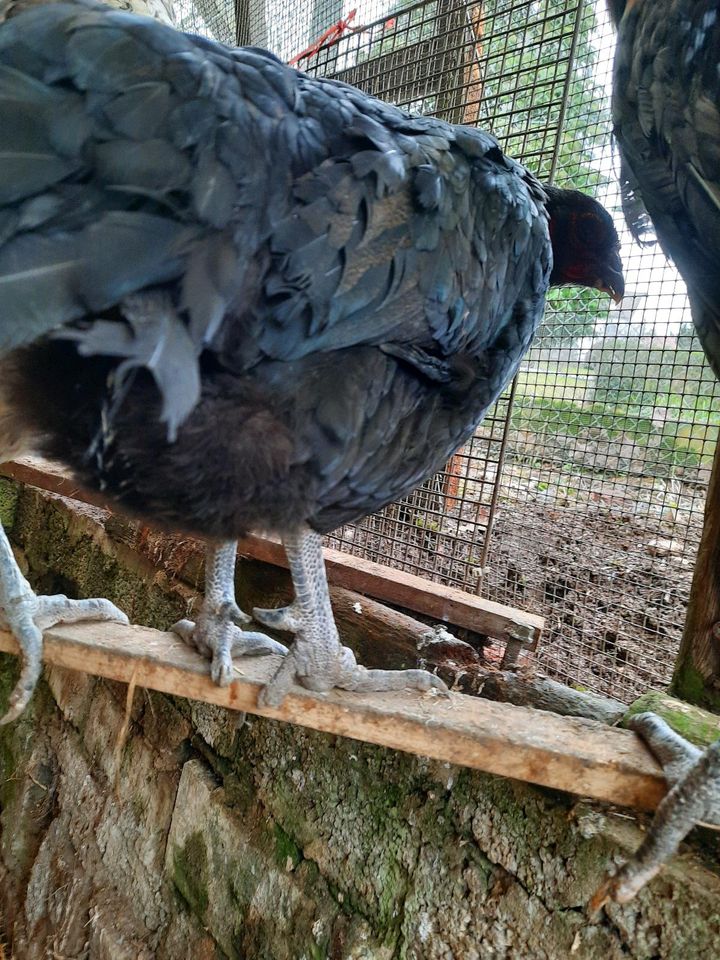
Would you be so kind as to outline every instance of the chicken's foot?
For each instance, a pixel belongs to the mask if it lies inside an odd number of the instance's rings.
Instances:
[[[228,685],[233,677],[232,657],[237,656],[283,655],[288,652],[285,646],[262,633],[241,629],[251,622],[251,618],[240,609],[236,602],[234,581],[237,546],[234,541],[208,547],[206,558],[205,597],[196,621],[180,620],[171,629],[187,643],[212,660],[211,675],[214,682],[222,687]]]
[[[629,724],[645,741],[661,765],[671,788],[660,804],[647,834],[636,853],[616,874],[605,881],[591,900],[590,909],[594,914],[610,899],[623,903],[632,899],[640,889],[658,873],[664,863],[677,852],[680,843],[694,825],[700,822],[720,827],[720,739],[703,752],[674,732],[663,719],[651,713],[643,713],[633,717]]]
[[[43,631],[60,623],[73,623],[87,620],[128,622],[126,615],[107,599],[94,599],[72,600],[63,595],[37,596],[20,570],[5,532],[0,523],[0,628],[9,630],[18,642],[22,657],[21,674],[10,697],[7,712],[0,720],[0,724],[6,724],[17,718],[25,708],[37,683],[42,667]]]
[[[388,691],[409,688],[425,691],[433,688],[447,694],[447,688],[440,678],[424,670],[414,669],[395,671],[368,669],[358,664],[352,651],[341,644],[332,612],[322,552],[322,541],[320,535],[306,527],[296,533],[283,538],[295,591],[295,599],[292,605],[278,610],[253,610],[254,618],[269,627],[293,631],[296,640],[274,677],[260,693],[258,704],[275,707],[280,705],[294,681],[311,690],[326,691],[336,687],[354,691]]]

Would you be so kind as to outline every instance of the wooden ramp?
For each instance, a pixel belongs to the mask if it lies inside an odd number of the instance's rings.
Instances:
[[[277,658],[237,660],[236,680],[225,689],[211,683],[208,663],[173,635],[138,626],[88,623],[62,626],[46,631],[44,657],[47,663],[259,715],[416,754],[621,805],[643,809],[654,809],[667,789],[658,765],[634,733],[587,720],[563,717],[541,711],[453,693],[449,698],[411,692],[372,695],[338,692],[315,694],[296,688],[280,709],[261,709],[256,705],[258,691],[277,667]],[[0,631],[0,651],[18,653],[14,637]]]

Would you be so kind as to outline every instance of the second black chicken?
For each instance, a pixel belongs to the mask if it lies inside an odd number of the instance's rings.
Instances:
[[[686,284],[694,325],[714,373],[720,376],[720,11],[716,0],[609,0],[608,7],[618,34],[613,83],[613,127],[621,162],[621,179],[627,222],[637,239],[644,239],[645,229],[651,225],[665,253],[673,259]],[[649,713],[635,716],[630,723],[650,746],[671,785],[638,852],[593,898],[596,908],[610,898],[628,902],[660,869],[697,821],[720,826],[720,740],[703,753],[675,733],[661,718]],[[713,601],[701,600],[703,627],[709,637],[713,628]],[[699,552],[711,556],[714,546],[706,542]]]

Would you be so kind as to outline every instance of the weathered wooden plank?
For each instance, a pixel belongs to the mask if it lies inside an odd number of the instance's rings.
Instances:
[[[79,485],[61,465],[50,461],[32,458],[23,458],[0,464],[0,475],[16,480],[56,494],[104,508],[111,509],[106,499],[100,494],[96,494]]]
[[[452,693],[449,699],[412,692],[376,695],[340,692],[317,694],[295,688],[280,709],[262,709],[257,706],[257,692],[277,667],[277,658],[241,660],[236,667],[237,678],[228,688],[219,688],[210,681],[207,662],[172,635],[143,627],[114,624],[73,624],[46,631],[44,660],[48,663],[195,699],[484,771],[622,805],[652,810],[667,790],[660,769],[634,733],[587,720],[560,717],[544,712]],[[0,632],[0,651],[16,652],[16,643],[9,633]]]
[[[376,563],[327,548],[324,552],[330,583],[460,627],[503,640],[516,630],[527,630],[533,639],[532,648],[536,647],[544,625],[542,617],[501,604]],[[112,509],[104,498],[81,487],[57,464],[28,458],[6,463],[0,467],[1,474],[24,483],[80,501]],[[250,536],[239,542],[239,551],[241,555],[286,568],[287,562],[284,550],[279,542],[269,538]]]
[[[499,639],[507,639],[509,630],[526,627],[533,632],[536,643],[545,622],[542,617],[469,594],[461,590],[432,582],[412,574],[392,569],[371,561],[326,548],[324,554],[330,582],[416,612]],[[251,536],[239,541],[239,553],[275,565],[287,567],[287,561],[281,543],[270,539]]]

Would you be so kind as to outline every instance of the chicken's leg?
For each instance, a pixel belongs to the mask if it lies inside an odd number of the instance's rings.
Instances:
[[[69,600],[65,595],[47,596],[36,596],[19,568],[4,530],[0,523],[0,628],[8,630],[14,635],[20,647],[23,660],[21,674],[10,698],[7,712],[0,720],[0,724],[9,723],[20,715],[29,701],[40,674],[42,666],[43,631],[59,623],[68,623],[87,620],[128,622],[127,616],[109,601],[104,599]]]
[[[661,765],[671,788],[660,804],[645,839],[633,857],[616,874],[605,882],[593,897],[590,906],[592,912],[597,912],[610,898],[622,903],[632,899],[641,888],[657,874],[664,862],[676,853],[680,843],[695,824],[702,823],[720,826],[720,739],[703,752],[674,732],[663,719],[651,713],[644,713],[633,717],[629,724],[645,741]]]
[[[260,693],[259,704],[267,706],[279,706],[295,680],[307,688],[318,691],[326,691],[335,687],[356,691],[386,691],[409,688],[447,692],[445,684],[436,676],[424,670],[414,669],[395,671],[371,669],[358,665],[352,650],[341,645],[332,612],[322,553],[322,541],[320,535],[306,527],[296,534],[283,538],[295,591],[295,600],[291,606],[280,610],[253,610],[254,618],[267,626],[290,630],[295,633],[295,641],[290,652],[271,681]]]
[[[243,630],[244,626],[251,622],[251,618],[240,609],[236,603],[234,581],[237,546],[234,541],[215,546],[209,546],[206,554],[205,598],[196,622],[181,620],[170,628],[187,643],[212,659],[211,674],[213,681],[223,687],[231,682],[233,674],[232,656],[252,655],[287,654],[285,646],[262,633]]]

